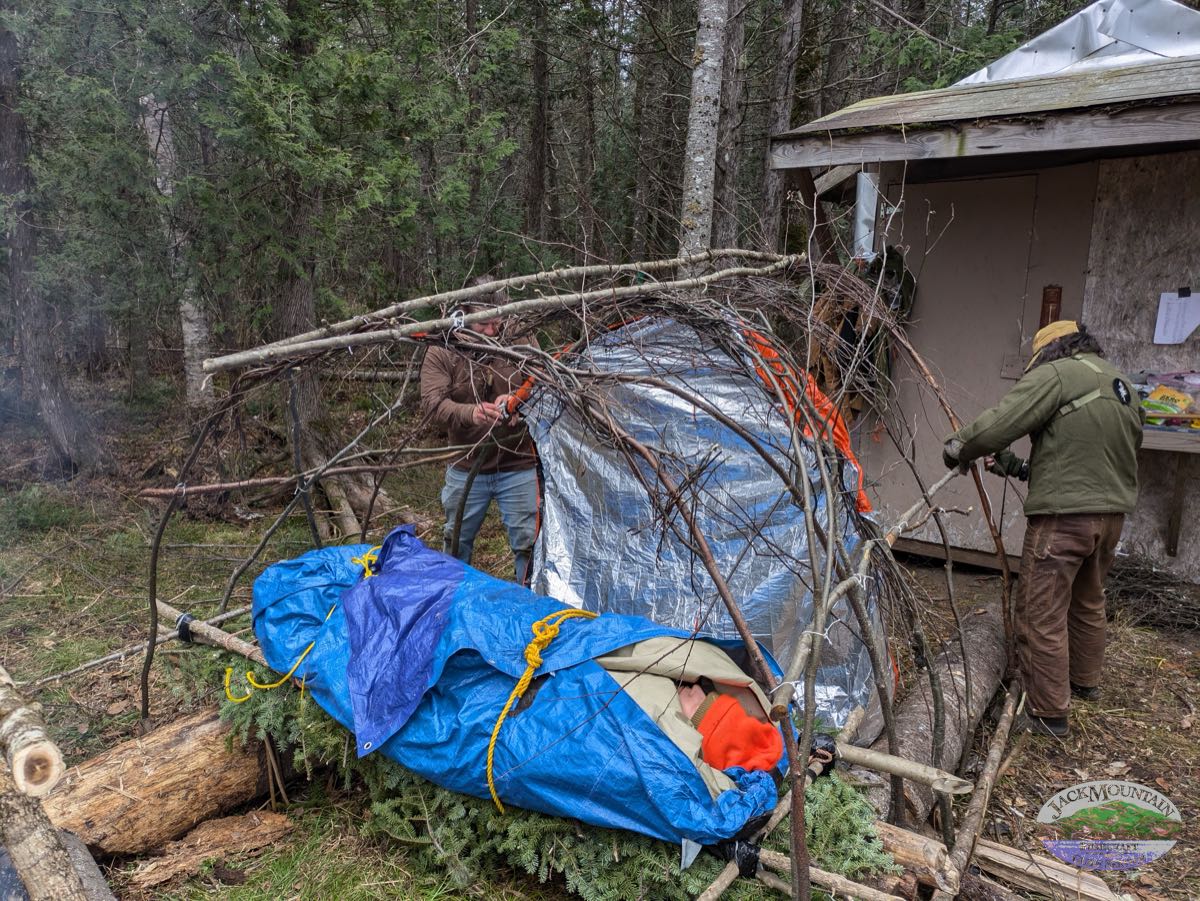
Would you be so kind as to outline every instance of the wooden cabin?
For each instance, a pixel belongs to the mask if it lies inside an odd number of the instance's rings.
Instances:
[[[999,400],[1022,374],[1046,299],[1061,288],[1060,318],[1080,318],[1099,339],[1112,363],[1128,372],[1200,369],[1200,328],[1181,344],[1153,344],[1160,294],[1190,287],[1200,293],[1200,13],[1168,0],[1102,0],[1001,60],[950,88],[868,99],[773,138],[772,163],[777,169],[810,169],[820,190],[852,192],[864,226],[855,241],[868,254],[887,245],[901,248],[917,285],[909,333],[965,422]],[[1200,583],[1200,428],[1187,431],[1147,431],[1139,457],[1141,485],[1137,510],[1127,520],[1121,551],[1144,555],[1178,576]],[[889,523],[919,492],[895,447],[865,418],[857,422],[855,441],[884,521]],[[895,374],[899,410],[913,434],[921,475],[930,483],[944,472],[939,449],[951,428],[916,374],[900,365]],[[959,479],[938,498],[944,508],[975,509],[971,516],[949,516],[955,558],[986,564],[995,553],[970,479]],[[987,475],[986,485],[1010,554],[1019,556],[1024,529],[1021,485]],[[900,547],[940,555],[942,543],[930,522]]]

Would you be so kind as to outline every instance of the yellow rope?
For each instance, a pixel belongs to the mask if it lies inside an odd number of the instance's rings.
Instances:
[[[278,680],[272,683],[258,683],[252,670],[246,671],[246,682],[256,690],[268,690],[280,687],[291,678],[307,655],[316,644],[313,640],[299,656],[289,671]],[[351,562],[362,566],[364,570],[364,579],[374,575],[372,568],[377,561],[382,545],[378,545],[371,548],[360,556],[351,558]],[[240,697],[234,697],[231,688],[232,667],[227,667],[224,679],[225,693],[228,700],[233,703],[243,703],[251,697],[251,691]],[[336,608],[336,602],[329,610],[325,618],[327,622]],[[301,689],[303,695],[303,683]]]
[[[363,578],[370,578],[375,574],[372,568],[377,561],[382,545],[378,545],[371,548],[358,557],[351,558],[351,562],[361,565],[364,570],[364,574]]]
[[[233,696],[230,682],[233,671],[233,667],[227,667],[225,671],[224,682],[225,693],[228,700],[233,703],[243,703],[251,697],[251,692],[239,697]]]
[[[259,683],[255,678],[252,670],[246,671],[246,680],[253,688],[261,690],[268,690],[280,687],[288,681],[298,668],[300,664],[315,645],[315,641],[312,641],[305,649],[297,659],[289,671],[278,680],[272,683]],[[325,620],[327,620],[332,613],[334,608],[331,608]]]
[[[493,728],[487,751],[486,768],[487,782],[492,799],[500,812],[504,814],[504,807],[500,800],[494,784],[493,771],[494,752],[500,730],[512,707],[523,695],[528,688],[537,669],[541,666],[542,660],[541,654],[558,634],[562,622],[571,618],[595,618],[597,613],[568,607],[533,623],[531,629],[534,637],[524,650],[524,656],[527,666],[510,695]]]

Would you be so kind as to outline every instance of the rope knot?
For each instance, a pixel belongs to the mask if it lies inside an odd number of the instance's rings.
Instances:
[[[528,666],[534,670],[541,666],[543,660],[540,652],[542,649],[537,646],[536,641],[527,646],[524,652],[524,658]]]
[[[380,544],[371,548],[360,556],[350,558],[352,563],[362,566],[364,571],[363,578],[369,578],[375,575],[373,568],[377,562],[379,553],[382,547]]]

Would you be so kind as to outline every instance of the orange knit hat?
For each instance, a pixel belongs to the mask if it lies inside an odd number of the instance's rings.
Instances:
[[[713,767],[722,770],[738,767],[748,770],[770,770],[778,764],[783,754],[782,738],[778,729],[747,714],[735,697],[714,693],[707,696],[692,718],[693,723],[703,736],[701,750],[704,761]]]

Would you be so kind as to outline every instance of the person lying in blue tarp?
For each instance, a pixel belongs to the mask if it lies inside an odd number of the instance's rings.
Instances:
[[[507,804],[677,842],[686,839],[708,846],[737,835],[753,820],[775,808],[777,793],[774,770],[782,754],[782,737],[768,719],[766,695],[735,661],[741,654],[736,644],[702,640],[636,616],[587,614],[488,575],[424,546],[407,526],[389,534],[375,558],[366,545],[324,548],[268,568],[254,584],[254,627],[269,665],[282,673],[292,669],[321,706],[355,735],[360,756],[378,751],[443,787]]]

